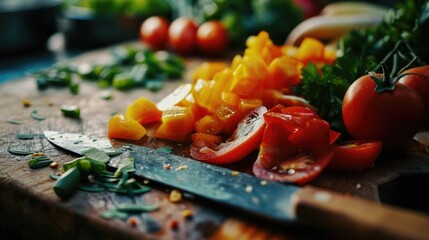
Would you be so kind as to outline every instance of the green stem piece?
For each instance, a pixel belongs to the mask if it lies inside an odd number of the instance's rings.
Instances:
[[[76,167],[74,167],[70,169],[57,180],[54,185],[53,189],[56,194],[62,199],[64,199],[68,197],[76,186],[78,186],[79,183],[81,179],[81,175],[80,170]]]

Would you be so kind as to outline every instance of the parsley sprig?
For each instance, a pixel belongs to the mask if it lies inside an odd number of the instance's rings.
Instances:
[[[429,28],[429,0],[415,0],[402,2],[396,10],[389,12],[385,19],[378,27],[353,31],[339,41],[338,49],[342,54],[333,65],[325,65],[319,71],[314,64],[309,64],[302,69],[302,78],[301,82],[294,90],[301,95],[317,108],[321,117],[330,122],[332,128],[341,132],[346,136],[347,133],[342,120],[341,112],[342,100],[348,88],[355,80],[371,71],[378,70],[380,62],[394,49],[398,42],[402,41],[412,47],[421,61],[417,63],[421,65],[425,62],[429,62],[429,47],[427,43],[429,40],[429,32],[424,30]],[[400,66],[405,66],[409,63],[412,56],[403,56],[387,64],[396,64]]]

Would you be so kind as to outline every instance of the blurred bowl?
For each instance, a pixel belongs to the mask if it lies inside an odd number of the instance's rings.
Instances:
[[[138,38],[139,30],[141,24],[143,20],[142,18],[126,16],[103,14],[96,14],[89,9],[77,7],[70,7],[59,20],[59,28],[65,35],[68,46],[77,47],[100,47],[119,42]]]
[[[45,48],[46,41],[51,35],[57,31],[57,26],[56,22],[58,14],[60,10],[61,1],[57,0],[2,0],[0,3],[0,28],[2,32],[0,36],[0,55],[8,55],[31,50]]]

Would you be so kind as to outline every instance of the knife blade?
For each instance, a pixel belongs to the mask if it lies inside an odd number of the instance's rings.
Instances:
[[[330,191],[309,186],[301,187],[268,181],[263,181],[251,175],[243,173],[236,174],[231,170],[221,167],[204,163],[187,158],[158,151],[138,145],[132,145],[130,154],[135,160],[136,175],[167,186],[187,192],[196,196],[246,213],[279,224],[290,226],[303,223],[307,223],[335,230],[336,234],[341,238],[346,236],[350,239],[374,239],[378,238],[389,239],[425,239],[429,234],[429,217],[426,215],[389,206],[385,206],[365,200],[346,196]],[[84,135],[79,134],[45,131],[45,136],[52,144],[77,154],[82,154],[82,149],[98,148],[108,152],[115,152],[108,139],[92,139]],[[167,169],[165,165],[171,165]]]

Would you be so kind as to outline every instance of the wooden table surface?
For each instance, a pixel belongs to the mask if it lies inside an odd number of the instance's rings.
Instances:
[[[156,102],[169,93],[179,84],[188,79],[168,82],[165,88],[155,94],[142,88],[124,92],[112,90],[114,99],[107,101],[100,97],[102,91],[90,82],[80,82],[80,94],[74,96],[66,89],[50,89],[38,92],[34,79],[30,76],[24,76],[20,79],[0,85],[0,180],[0,239],[25,239],[29,238],[62,239],[289,239],[310,239],[316,235],[320,238],[333,236],[336,234],[319,230],[312,233],[303,227],[298,229],[277,227],[204,202],[200,202],[190,198],[185,198],[179,203],[171,203],[168,199],[169,189],[153,186],[150,192],[140,196],[130,197],[108,192],[92,193],[77,191],[69,200],[60,200],[53,192],[53,182],[48,175],[60,171],[49,167],[35,170],[28,168],[27,161],[31,156],[18,156],[8,153],[7,149],[18,147],[37,152],[42,151],[49,157],[61,165],[77,157],[52,147],[42,135],[45,130],[79,133],[95,137],[106,137],[107,124],[112,112],[124,112],[127,105],[140,96],[145,96]],[[332,172],[326,171],[310,184],[380,202],[379,186],[384,185],[401,176],[429,176],[429,160],[427,149],[422,145],[415,144],[412,152],[403,155],[385,156],[371,169],[357,173]],[[104,219],[100,217],[101,213],[122,203],[143,203],[156,203],[161,207],[157,211],[137,215],[139,219],[138,226],[132,226],[125,221]],[[99,50],[82,55],[72,60],[73,64],[102,62],[108,60],[109,53],[105,50]],[[65,118],[60,111],[60,105],[78,105],[81,109],[81,120]],[[187,62],[187,70],[191,69],[201,62],[201,59],[189,58]],[[37,121],[30,116],[33,109],[47,118],[43,121]],[[180,213],[185,209],[191,209],[195,216],[185,220]],[[32,133],[36,138],[29,140],[18,139],[17,134]],[[32,103],[30,107],[23,107],[22,102],[26,98]],[[11,124],[7,121],[12,119],[22,121],[20,125]],[[150,146],[152,140],[145,139],[140,143]],[[172,230],[171,223],[178,221],[178,228]]]

